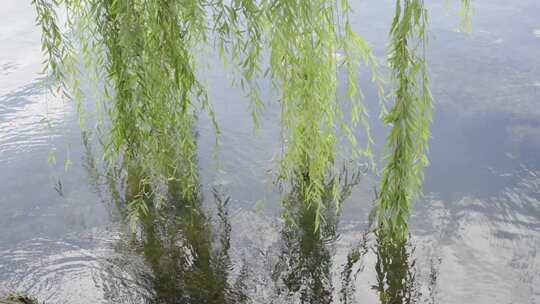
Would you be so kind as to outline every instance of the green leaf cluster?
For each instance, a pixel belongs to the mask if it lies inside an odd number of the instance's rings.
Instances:
[[[350,19],[351,7],[348,0],[33,0],[41,29],[46,71],[54,81],[53,88],[75,101],[84,129],[86,122],[85,100],[93,99],[104,144],[105,159],[110,165],[122,164],[127,183],[135,191],[128,198],[135,219],[149,210],[143,198],[150,188],[156,205],[163,201],[159,189],[167,187],[189,199],[198,185],[194,124],[198,113],[204,111],[212,117],[217,139],[220,131],[204,86],[198,76],[197,54],[209,45],[216,46],[223,58],[239,76],[239,82],[252,101],[251,113],[256,126],[264,104],[259,93],[259,83],[269,77],[278,93],[281,107],[283,153],[280,166],[280,179],[291,185],[301,183],[304,204],[314,209],[315,231],[324,225],[324,213],[332,202],[339,209],[341,201],[337,182],[332,185],[333,200],[324,199],[328,178],[336,174],[337,159],[365,156],[373,163],[372,146],[368,116],[358,82],[359,65],[363,63],[370,68],[373,79],[379,88],[381,100],[385,99],[377,60],[367,42],[352,30]],[[396,12],[391,26],[388,62],[391,70],[393,104],[389,111],[381,101],[383,121],[392,127],[387,139],[387,151],[378,201],[380,225],[401,236],[405,236],[412,203],[422,184],[430,131],[432,101],[424,51],[427,40],[427,12],[422,0],[396,0]],[[85,96],[80,86],[82,75],[93,81],[93,96]],[[340,155],[337,148],[344,138],[352,148],[352,154]],[[346,76],[346,98],[339,97],[340,73]],[[368,136],[365,145],[358,144],[356,134],[360,125]],[[463,0],[464,12],[470,12],[470,0]],[[56,12],[65,7],[66,18],[59,18]],[[470,13],[463,13],[464,20],[470,20]]]
[[[425,55],[422,51],[426,43],[427,12],[422,0],[397,0],[395,16],[392,24],[390,33],[391,41],[388,61],[392,71],[392,76],[395,86],[393,93],[394,105],[384,117],[384,122],[391,127],[387,140],[387,150],[386,165],[383,170],[378,201],[379,205],[379,223],[383,229],[388,229],[387,233],[404,239],[408,233],[408,219],[411,213],[412,203],[423,182],[423,168],[428,165],[427,152],[430,133],[429,125],[432,118],[432,98],[429,88],[429,81],[426,66]]]

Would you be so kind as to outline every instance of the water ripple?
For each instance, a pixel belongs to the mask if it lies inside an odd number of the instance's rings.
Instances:
[[[74,117],[72,104],[50,96],[44,87],[44,78],[38,78],[32,82],[0,97],[0,162],[9,162],[15,158],[17,154],[22,153],[30,152],[46,146],[55,138],[60,136],[65,128],[60,128],[68,124],[73,124]]]
[[[29,293],[48,303],[141,303],[141,300],[150,298],[151,293],[133,279],[132,275],[145,269],[143,264],[136,258],[126,254],[118,255],[114,246],[120,238],[119,232],[108,230],[101,231],[96,229],[83,235],[73,235],[60,240],[37,238],[19,244],[14,248],[0,251],[0,284],[9,290]]]

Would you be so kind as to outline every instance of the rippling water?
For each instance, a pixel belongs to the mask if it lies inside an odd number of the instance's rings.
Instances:
[[[99,159],[99,149],[90,154],[81,137],[73,105],[46,94],[46,81],[40,73],[40,33],[34,25],[34,11],[28,2],[5,0],[0,5],[0,213],[0,293],[12,290],[27,292],[49,303],[189,303],[198,297],[240,304],[244,296],[256,303],[290,303],[303,300],[308,303],[340,303],[346,259],[356,249],[363,257],[354,266],[351,294],[361,303],[379,303],[382,295],[424,303],[540,303],[540,165],[540,38],[540,4],[535,0],[474,0],[473,34],[457,32],[455,6],[428,0],[431,10],[430,68],[436,105],[430,154],[431,164],[426,173],[425,197],[415,205],[410,242],[397,247],[385,246],[368,230],[368,214],[372,207],[374,178],[366,175],[352,191],[340,220],[323,240],[310,236],[308,227],[290,228],[280,218],[281,195],[270,190],[267,172],[280,149],[279,108],[269,105],[261,120],[262,130],[254,134],[243,93],[229,86],[227,76],[219,67],[208,70],[206,77],[222,130],[221,169],[217,171],[212,157],[214,137],[205,116],[199,122],[200,163],[206,201],[190,219],[202,223],[197,229],[187,230],[181,217],[159,223],[167,233],[142,230],[143,239],[132,238],[114,210],[106,184],[95,172],[92,160]],[[354,26],[372,43],[377,55],[383,58],[393,1],[357,2]],[[218,215],[209,188],[218,184],[230,198],[226,219]],[[364,76],[366,102],[376,118],[376,93]],[[376,121],[372,122],[380,151],[386,130]],[[399,278],[400,283],[382,284],[387,277]],[[73,163],[67,172],[63,167],[67,158]],[[57,163],[46,161],[53,150]],[[228,225],[232,228],[230,235],[222,234]],[[298,210],[297,220],[309,210]],[[193,231],[192,238],[179,232]]]

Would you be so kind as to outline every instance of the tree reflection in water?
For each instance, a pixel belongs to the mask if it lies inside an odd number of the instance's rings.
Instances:
[[[285,210],[283,216],[285,223],[281,233],[281,242],[279,258],[272,275],[278,295],[294,299],[302,303],[319,304],[326,304],[333,303],[333,295],[334,289],[332,281],[332,246],[338,238],[337,228],[339,223],[340,213],[336,212],[332,190],[335,180],[330,180],[325,186],[323,200],[326,207],[324,214],[325,223],[317,231],[314,221],[317,205],[306,202],[305,190],[301,186],[309,183],[294,182],[289,193],[283,200]],[[359,182],[361,174],[357,172],[350,174],[344,169],[339,177],[340,191],[339,199],[341,204],[349,196],[352,188]]]

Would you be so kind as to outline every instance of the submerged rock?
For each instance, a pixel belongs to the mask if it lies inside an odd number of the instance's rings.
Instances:
[[[0,304],[39,304],[39,303],[35,298],[25,295],[13,293],[13,294],[8,295],[5,297],[0,298]]]

